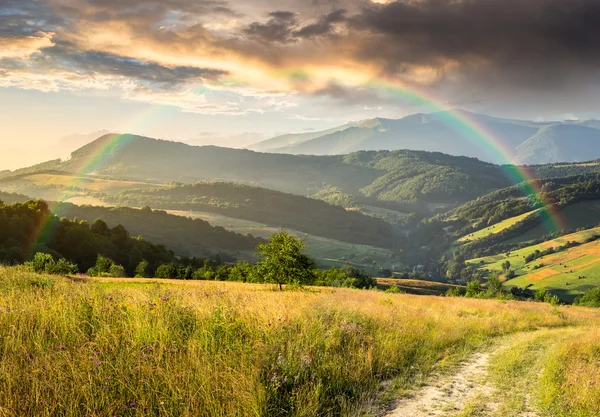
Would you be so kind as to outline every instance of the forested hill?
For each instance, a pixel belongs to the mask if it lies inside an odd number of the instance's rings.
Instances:
[[[261,153],[250,151],[209,146],[201,147],[131,135],[106,135],[74,152],[69,160],[62,163],[46,164],[39,167],[73,173],[82,173],[111,178],[157,182],[172,182],[191,183],[201,181],[220,181],[237,182],[302,195],[313,195],[328,187],[336,187],[346,194],[362,198],[396,202],[431,202],[445,204],[463,202],[511,184],[500,167],[474,159],[420,151],[366,151],[340,156],[309,156]],[[19,172],[30,173],[34,169],[26,169]],[[14,175],[3,174],[14,179]]]
[[[138,236],[157,244],[163,245],[179,256],[211,258],[219,254],[222,259],[247,258],[251,257],[257,245],[265,241],[261,238],[229,231],[219,226],[213,226],[206,221],[168,214],[163,211],[153,211],[147,208],[139,209],[124,207],[101,207],[86,205],[78,205],[67,203],[50,203],[51,207],[64,218],[83,220],[91,224],[98,219],[104,220],[110,228],[121,224],[134,236]],[[32,199],[24,195],[0,192],[0,204],[24,203]]]
[[[59,218],[50,211],[47,203],[42,201],[29,201],[24,203],[16,203],[9,205],[0,202],[0,264],[21,263],[29,259],[38,251],[49,253],[59,258],[64,258],[76,263],[80,271],[86,271],[96,264],[98,255],[106,256],[125,268],[127,274],[132,274],[138,264],[144,260],[155,266],[174,261],[174,255],[165,248],[141,239],[132,238],[127,230],[121,224],[110,228],[101,219],[92,223]]]
[[[121,178],[149,180],[153,181],[190,183],[204,180],[241,182],[304,195],[326,183],[338,186],[351,193],[356,193],[361,188],[368,185],[382,174],[376,170],[344,163],[343,157],[320,157],[266,154],[247,150],[223,148],[212,146],[192,146],[181,143],[154,139],[132,135],[106,135],[72,153],[70,160],[60,165],[60,169],[72,172],[77,172],[93,170],[93,173]],[[90,165],[88,161],[102,161],[99,163]]]
[[[352,243],[388,248],[400,245],[405,238],[386,222],[318,200],[266,189],[231,183],[204,183],[190,185],[178,185],[157,189],[145,189],[128,191],[112,196],[104,196],[105,201],[114,205],[136,207],[147,205],[153,208],[162,209],[218,213],[232,218],[248,220],[273,226],[292,229],[314,235]]]
[[[0,189],[8,189],[19,192],[18,182],[27,180],[27,175],[50,170],[87,175],[86,181],[78,181],[80,187],[92,178],[100,178],[151,183],[214,181],[241,183],[306,196],[312,196],[333,188],[349,197],[340,196],[343,201],[357,200],[368,205],[376,206],[381,202],[416,204],[422,207],[451,206],[461,204],[499,189],[512,185],[504,167],[484,162],[477,159],[432,152],[400,150],[396,151],[363,151],[337,156],[311,156],[261,153],[245,150],[207,146],[201,147],[131,135],[106,135],[73,152],[71,158],[65,162],[55,161],[11,173],[4,173],[0,183]],[[580,164],[557,164],[532,166],[527,169],[542,178],[561,177],[600,171],[598,161]],[[139,184],[133,185],[128,188],[139,188]],[[3,188],[4,183],[11,184]]]
[[[127,228],[131,234],[165,246],[179,256],[210,258],[219,255],[223,260],[240,257],[240,251],[245,252],[245,258],[250,257],[258,244],[265,243],[263,239],[249,235],[245,235],[229,231],[219,226],[212,226],[206,221],[168,214],[163,211],[152,210],[148,208],[136,209],[125,207],[110,207],[79,206],[71,204],[62,204],[59,211],[64,217],[85,220],[91,223],[96,219],[102,219],[111,227],[121,224]]]

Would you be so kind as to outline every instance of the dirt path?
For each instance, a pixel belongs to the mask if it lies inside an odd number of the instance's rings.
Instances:
[[[575,333],[583,330],[575,328],[559,328],[557,329],[541,329],[536,331],[515,334],[504,338],[488,349],[474,354],[457,366],[453,372],[433,376],[429,385],[418,390],[410,397],[398,401],[386,417],[433,417],[437,416],[452,417],[539,417],[535,403],[537,384],[546,354],[555,346],[566,340]]]
[[[424,387],[409,398],[400,401],[393,410],[386,417],[416,417],[447,416],[461,411],[467,403],[470,398],[483,395],[487,396],[495,389],[486,382],[487,366],[492,352],[476,353],[468,362],[462,364],[456,373],[441,377],[430,386]]]

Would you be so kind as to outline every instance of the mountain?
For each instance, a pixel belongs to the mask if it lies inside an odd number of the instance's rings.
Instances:
[[[231,218],[247,220],[280,228],[287,228],[314,235],[351,243],[368,245],[385,248],[391,248],[403,239],[387,222],[314,199],[266,189],[231,183],[197,183],[192,185],[180,185],[151,189],[125,191],[117,195],[105,197],[105,201],[114,205],[136,207],[146,205],[156,209],[190,212],[206,212],[217,213]]]
[[[338,155],[364,150],[396,150],[400,149],[428,151],[473,157],[493,163],[507,163],[505,156],[495,150],[486,143],[490,139],[484,139],[469,126],[456,119],[456,115],[471,121],[477,129],[485,131],[493,140],[500,141],[513,155],[517,163],[528,164],[583,161],[600,157],[600,147],[594,143],[593,138],[600,137],[600,121],[590,120],[555,122],[540,122],[506,119],[468,112],[463,110],[455,110],[428,114],[417,114],[398,119],[376,118],[352,125],[346,125],[320,132],[315,132],[309,135],[289,135],[281,136],[256,144],[254,148],[269,152],[278,153],[314,155]],[[585,153],[583,148],[592,144],[591,152]],[[546,142],[551,142],[549,149]],[[540,150],[544,151],[538,156]]]
[[[537,132],[543,124],[525,121],[502,119],[458,110],[451,112],[441,112],[429,114],[415,114],[399,119],[374,118],[355,125],[321,132],[321,136],[298,138],[293,144],[277,147],[267,145],[280,143],[280,137],[262,143],[261,150],[279,153],[325,155],[343,154],[363,150],[390,150],[405,149],[437,152],[474,157],[492,162],[507,162],[487,152],[485,147],[478,143],[481,139],[465,128],[456,124],[454,118],[457,113],[474,121],[495,136],[501,138],[512,150]]]
[[[519,163],[528,164],[545,164],[555,162],[579,162],[589,160],[591,156],[597,157],[600,153],[600,130],[595,128],[582,125],[559,124],[543,127],[540,131],[518,146],[515,161]]]
[[[344,130],[356,125],[356,123],[349,123],[344,125],[321,131],[292,134],[286,134],[262,141],[247,147],[247,149],[257,151],[268,152],[274,149],[283,148],[304,142]]]
[[[3,174],[0,178],[0,190],[25,194],[49,200],[64,200],[79,196],[86,197],[91,192],[113,194],[129,189],[154,188],[173,182],[192,183],[203,181],[240,183],[305,196],[317,195],[328,201],[356,201],[362,206],[370,206],[399,211],[406,213],[441,209],[462,203],[513,184],[505,168],[473,158],[431,152],[406,150],[388,151],[363,151],[338,156],[315,156],[261,153],[255,151],[205,146],[196,146],[132,135],[106,135],[72,153],[70,159],[62,162],[58,160]],[[600,166],[595,162],[583,164],[550,164],[531,167],[533,172],[543,179],[585,174],[598,171]],[[332,199],[331,192],[320,193],[324,190],[336,190]]]
[[[0,178],[0,189],[50,199],[61,199],[60,195],[68,191],[73,196],[74,187],[110,193],[123,188],[135,189],[172,182],[189,183],[203,181],[240,183],[310,197],[331,186],[341,193],[358,198],[364,204],[381,207],[380,202],[455,205],[511,184],[502,167],[471,158],[454,156],[438,153],[414,151],[364,151],[341,156],[314,156],[258,153],[253,151],[205,146],[201,147],[131,135],[107,135],[73,152],[70,159],[63,162],[57,161],[22,170]]]

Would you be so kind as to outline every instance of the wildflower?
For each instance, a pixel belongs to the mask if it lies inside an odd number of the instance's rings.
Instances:
[[[60,347],[61,350],[65,350],[66,348],[66,346],[62,345]]]
[[[161,296],[161,300],[164,302],[168,301],[170,299],[166,296]]]
[[[130,408],[134,408],[138,405],[136,403],[130,403]]]
[[[151,347],[149,347],[147,348],[148,352],[153,352],[153,348]]]

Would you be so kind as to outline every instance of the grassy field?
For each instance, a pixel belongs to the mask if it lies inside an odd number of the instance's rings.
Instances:
[[[480,230],[459,239],[458,242],[463,243],[474,241],[487,237],[491,235],[499,233],[532,215],[539,210],[533,210],[533,211],[525,213],[524,214],[507,219],[496,224]]]
[[[391,251],[381,248],[364,245],[353,244],[308,234],[288,229],[289,233],[304,240],[307,244],[306,253],[317,261],[320,267],[334,267],[343,266],[347,264],[343,257],[350,258],[349,263],[364,269],[371,273],[376,274],[379,267],[390,268],[393,264]],[[223,216],[216,213],[188,211],[171,211],[167,213],[204,220],[215,226],[220,226],[235,232],[245,234],[252,234],[253,236],[267,238],[273,234],[278,233],[281,229],[260,223]],[[361,262],[364,258],[369,258],[372,262]],[[373,260],[376,264],[376,268],[373,268]]]
[[[506,282],[506,286],[530,287],[534,289],[546,289],[557,295],[563,300],[571,302],[578,296],[589,289],[600,285],[600,242],[596,241],[553,254],[548,255],[525,264],[525,257],[533,253],[537,250],[542,251],[564,245],[567,241],[576,242],[583,242],[588,238],[594,235],[600,234],[600,227],[578,232],[512,252],[508,257],[504,254],[470,260],[468,263],[479,264],[482,268],[502,273],[502,263],[508,261],[518,277]],[[540,265],[544,266],[540,268],[535,268]]]
[[[561,216],[566,219],[566,226],[570,229],[586,228],[600,224],[600,201],[585,201],[570,205],[561,210]],[[549,232],[554,231],[556,227],[552,220],[546,218],[541,224],[530,230],[514,238],[507,240],[506,243],[518,243],[534,241],[542,237]]]
[[[376,278],[378,288],[385,290],[395,286],[402,292],[408,294],[425,295],[438,296],[446,294],[448,290],[453,289],[460,286],[437,282],[418,280],[388,278]]]
[[[67,173],[40,173],[12,178],[8,178],[0,180],[0,190],[7,192],[14,192],[51,201],[67,201],[82,205],[82,201],[89,199],[89,192],[100,192],[108,194],[117,194],[125,190],[134,189],[155,188],[164,186],[164,184],[151,183],[134,181],[126,181],[106,179],[90,176],[85,176]],[[88,203],[97,204],[98,200],[94,199]]]
[[[279,292],[268,286],[213,282],[154,282],[122,279],[76,280],[31,274],[22,269],[1,268],[0,277],[0,415],[17,416],[349,416],[379,409],[382,381],[393,380],[388,386],[396,394],[414,387],[423,377],[481,347],[497,336],[543,328],[597,324],[600,311],[571,307],[558,310],[548,304],[417,296],[345,289],[316,289]],[[597,376],[579,373],[583,384]],[[592,406],[598,405],[598,397],[588,396]]]

